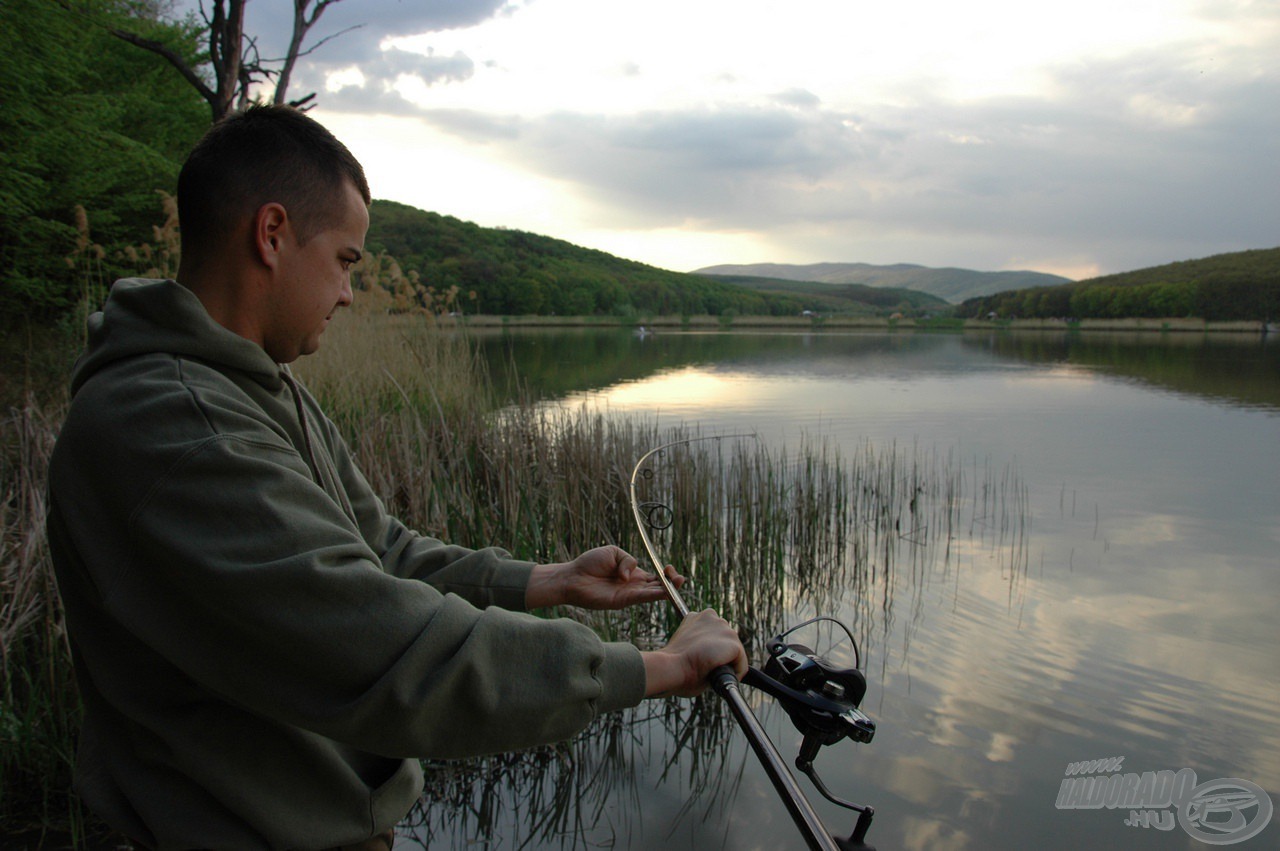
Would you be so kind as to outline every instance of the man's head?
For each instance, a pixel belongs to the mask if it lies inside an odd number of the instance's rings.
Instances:
[[[319,348],[319,338],[338,308],[351,304],[350,269],[360,259],[369,222],[370,193],[363,171],[351,153],[320,124],[289,107],[264,106],[231,116],[212,127],[190,155],[179,177],[178,201],[183,253],[178,278],[200,298],[213,320],[259,345],[276,361],[284,364]]]
[[[323,126],[296,109],[284,106],[258,106],[231,115],[214,125],[191,152],[178,178],[178,203],[184,265],[199,266],[225,248],[237,229],[266,203],[277,202],[288,210],[301,243],[336,223],[345,184],[353,186],[367,205],[372,198],[362,167],[346,147]]]

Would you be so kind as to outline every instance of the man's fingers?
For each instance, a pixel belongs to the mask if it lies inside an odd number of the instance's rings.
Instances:
[[[666,576],[677,589],[683,586],[686,580],[682,575],[677,572],[673,565],[669,564],[663,569]]]

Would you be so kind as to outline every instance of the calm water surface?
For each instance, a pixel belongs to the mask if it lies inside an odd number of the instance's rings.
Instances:
[[[1186,831],[1125,826],[1128,809],[1060,809],[1055,805],[1069,762],[1122,756],[1124,772],[1194,769],[1200,784],[1223,777],[1249,780],[1280,798],[1280,343],[1241,336],[656,333],[643,337],[613,330],[505,333],[482,339],[496,373],[511,368],[548,403],[699,426],[705,432],[753,431],[775,446],[821,436],[851,455],[866,447],[948,457],[973,470],[995,469],[1025,485],[1025,533],[1012,556],[1006,543],[959,542],[947,561],[883,573],[872,588],[829,613],[857,622],[870,686],[863,707],[880,725],[871,745],[840,744],[823,752],[817,766],[835,792],[877,808],[870,839],[881,849],[1082,848],[1206,848]],[[416,846],[557,847],[768,849],[799,846],[794,827],[731,723],[710,720],[688,739],[691,710],[650,704],[589,732],[567,749],[497,764],[437,792],[462,810],[421,816]],[[794,755],[798,737],[783,714],[761,702],[760,715],[786,757]],[[1279,815],[1268,828],[1235,848],[1280,848]],[[854,820],[812,794],[827,824],[846,836]]]

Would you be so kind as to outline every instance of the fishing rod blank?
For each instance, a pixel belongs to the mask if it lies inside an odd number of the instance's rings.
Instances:
[[[796,766],[811,779],[822,795],[833,803],[860,813],[853,834],[845,840],[831,834],[787,767],[785,761],[743,697],[738,680],[729,666],[718,667],[709,677],[712,687],[724,700],[812,851],[875,851],[864,843],[874,812],[870,806],[855,804],[832,795],[815,771],[812,761],[821,747],[848,737],[860,742],[869,742],[876,731],[874,723],[857,708],[867,688],[861,670],[836,668],[804,646],[783,642],[790,633],[821,619],[836,622],[847,633],[857,655],[857,644],[847,627],[833,618],[821,617],[804,622],[771,639],[767,646],[770,656],[763,672],[751,666],[743,681],[777,698],[804,737]],[[653,524],[653,511],[667,508],[657,503],[640,503],[635,486],[647,459],[672,447],[701,441],[754,435],[725,435],[690,438],[671,442],[652,449],[639,459],[630,478],[630,502],[642,542],[671,603],[683,620],[691,611],[667,575],[646,527]]]

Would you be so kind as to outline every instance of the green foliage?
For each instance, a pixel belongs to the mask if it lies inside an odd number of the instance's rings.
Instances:
[[[147,6],[126,0],[81,0],[72,12],[48,0],[3,0],[0,4],[0,91],[4,91],[4,108],[0,112],[0,321],[22,316],[48,318],[63,311],[81,295],[86,277],[85,260],[93,261],[93,275],[108,280],[128,270],[116,265],[113,250],[97,251],[98,257],[71,257],[89,236],[108,250],[137,240],[159,216],[158,189],[172,189],[183,157],[208,125],[207,107],[191,87],[158,58],[111,36],[104,26],[122,23],[195,59],[198,54],[195,28],[148,18]],[[88,213],[77,229],[76,206]]]
[[[1213,321],[1252,320],[1274,320],[1280,313],[1280,248],[1224,254],[1091,279],[1061,286],[1016,290],[966,301],[958,310],[961,316],[982,317],[994,313],[1002,318],[1156,318],[1195,317]]]
[[[829,313],[851,315],[888,315],[898,312],[911,316],[930,314],[949,314],[953,306],[942,298],[925,292],[905,288],[877,286],[855,283],[828,283],[739,275],[708,274],[717,280],[765,293],[801,299],[803,309],[821,313]]]
[[[792,297],[754,292],[705,277],[666,271],[548,237],[520,231],[489,228],[390,201],[373,202],[367,248],[395,256],[404,269],[417,273],[422,283],[443,291],[458,286],[458,306],[466,312],[492,314],[590,315],[719,315],[731,310],[743,315],[793,315],[802,309],[800,301]]]
[[[767,278],[776,281],[800,282],[805,288],[813,288],[815,284],[835,285],[844,284],[858,284],[870,287],[931,294],[951,305],[969,298],[982,296],[1011,289],[1051,286],[1069,282],[1068,278],[1044,273],[1024,271],[985,272],[951,267],[931,268],[913,264],[878,265],[863,263],[820,263],[803,265],[768,263],[752,264],[729,264],[701,268],[696,273],[725,277]]]

